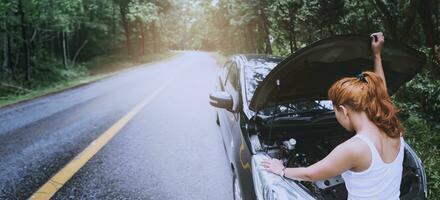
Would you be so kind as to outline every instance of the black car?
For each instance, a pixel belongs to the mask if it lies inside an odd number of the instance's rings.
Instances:
[[[305,182],[286,179],[263,170],[260,165],[261,160],[267,158],[281,159],[287,167],[297,167],[308,166],[322,159],[339,144],[353,136],[339,125],[332,109],[332,105],[327,96],[327,92],[332,83],[343,77],[356,75],[363,71],[372,70],[373,64],[369,37],[360,35],[345,35],[321,40],[299,50],[286,58],[264,55],[236,55],[228,59],[220,76],[218,90],[210,94],[210,103],[217,108],[217,122],[220,126],[225,147],[233,175],[233,189],[235,199],[347,199],[347,193],[343,179],[339,176],[315,182]],[[426,58],[424,54],[408,47],[391,41],[387,41],[382,52],[382,58],[388,89],[391,95],[402,85],[413,78],[425,64]],[[401,189],[401,199],[427,199],[427,185],[425,172],[420,159],[409,145],[405,144],[404,168]]]

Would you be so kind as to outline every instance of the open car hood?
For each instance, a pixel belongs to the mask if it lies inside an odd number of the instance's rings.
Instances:
[[[370,46],[371,41],[370,37],[365,35],[343,35],[321,40],[301,49],[289,56],[277,65],[264,79],[257,87],[250,103],[250,110],[257,111],[267,106],[273,105],[288,101],[297,100],[309,100],[328,99],[327,94],[328,90],[334,82],[344,77],[356,76],[363,71],[372,71],[374,63]],[[423,53],[404,45],[392,41],[386,40],[382,53],[382,59],[388,90],[391,95],[396,92],[399,87],[414,77],[424,65],[426,61],[426,57]]]

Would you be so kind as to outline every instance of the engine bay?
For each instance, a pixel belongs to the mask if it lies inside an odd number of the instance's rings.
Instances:
[[[311,139],[299,139],[291,138],[288,140],[275,141],[271,146],[262,144],[262,147],[270,157],[282,160],[286,167],[306,167],[312,165],[325,157],[338,145],[350,137],[347,133],[347,137],[337,136],[330,138],[322,138],[321,140]],[[321,180],[313,182],[302,181],[298,181],[299,185],[317,199],[330,199],[332,200],[347,199],[347,191],[343,180],[341,176],[335,176],[337,177],[332,177],[325,180]]]
[[[250,146],[256,162],[261,155],[267,159],[268,157],[282,160],[285,167],[307,167],[323,159],[335,148],[340,144],[352,137],[354,133],[350,133],[340,126],[331,110],[323,108],[322,112],[318,109],[307,112],[294,112],[293,115],[289,109],[284,109],[285,113],[281,112],[284,107],[289,108],[293,106],[290,103],[289,106],[279,106],[277,113],[282,113],[275,116],[269,112],[264,115],[269,117],[256,116],[247,128],[250,134]],[[414,197],[426,196],[427,192],[426,181],[426,176],[420,160],[409,145],[405,143],[405,152],[403,166],[402,182],[400,188],[400,199],[418,199]],[[341,175],[313,182],[291,180],[286,182],[292,183],[303,189],[308,195],[314,199],[328,199],[332,200],[347,199],[347,192],[344,181]],[[266,184],[272,179],[260,174],[262,180],[267,177]],[[299,106],[295,104],[295,109]],[[258,162],[254,164],[258,167]]]
[[[288,139],[276,140],[270,145],[260,141],[258,135],[252,135],[251,140],[252,145],[255,151],[262,152],[267,156],[273,158],[280,159],[286,167],[307,167],[321,160],[325,157],[338,145],[349,139],[351,135],[345,132],[341,134],[328,135],[324,137],[310,137],[306,138],[302,137],[292,138]],[[414,199],[415,196],[424,194],[417,194],[424,192],[426,195],[426,188],[421,184],[426,181],[426,177],[423,172],[423,167],[417,165],[415,152],[408,146],[406,145],[403,166],[402,183],[400,188],[401,192],[400,199]],[[332,200],[347,199],[347,192],[344,181],[340,175],[326,179],[313,182],[291,180],[297,183],[303,189],[316,199],[328,199]]]

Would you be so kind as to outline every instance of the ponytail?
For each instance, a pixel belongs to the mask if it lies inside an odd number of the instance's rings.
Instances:
[[[383,80],[376,73],[370,72],[362,72],[357,78],[351,77],[341,79],[333,84],[328,93],[329,98],[335,106],[345,105],[358,112],[365,111],[369,119],[380,129],[390,137],[395,138],[403,135],[403,127],[397,116],[399,111],[393,104],[388,94]]]

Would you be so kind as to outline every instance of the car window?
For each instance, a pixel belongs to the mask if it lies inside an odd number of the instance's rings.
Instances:
[[[266,76],[281,60],[279,59],[274,59],[270,60],[264,59],[251,59],[246,63],[245,72],[244,70],[246,85],[246,94],[248,103],[250,102],[257,87],[263,80]]]
[[[223,68],[221,76],[222,82],[222,83],[225,87],[227,80],[227,76],[228,74],[232,63],[229,61],[225,63]]]
[[[238,90],[239,88],[239,82],[238,77],[239,79],[238,72],[238,71],[236,63],[235,62],[230,65],[230,66],[227,78],[227,81],[232,85],[235,90]]]

